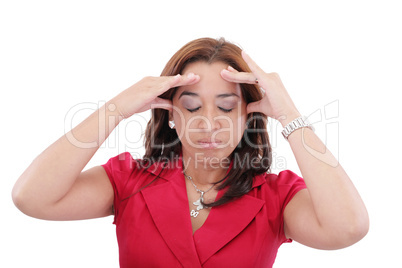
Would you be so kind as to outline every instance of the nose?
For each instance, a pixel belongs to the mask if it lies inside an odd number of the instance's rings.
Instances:
[[[197,126],[200,129],[207,131],[214,131],[220,129],[222,126],[220,117],[217,111],[216,112],[214,108],[208,109],[204,109],[204,111],[200,116],[197,121],[198,121]]]

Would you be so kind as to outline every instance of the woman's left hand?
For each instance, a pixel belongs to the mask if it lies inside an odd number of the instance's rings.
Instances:
[[[252,84],[256,84],[265,91],[261,100],[247,104],[247,113],[260,112],[272,118],[279,120],[283,126],[284,126],[291,121],[300,116],[300,114],[295,106],[277,73],[266,73],[252,60],[250,56],[243,51],[242,56],[252,72],[239,72],[230,66],[226,69],[222,70],[221,75],[224,79],[230,82]]]

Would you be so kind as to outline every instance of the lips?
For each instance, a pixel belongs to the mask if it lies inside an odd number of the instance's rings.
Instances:
[[[198,143],[221,143],[221,141],[217,139],[205,138],[206,139],[202,139],[198,140]]]
[[[198,139],[198,143],[202,148],[211,149],[218,147],[218,146],[221,142],[222,141],[215,139],[208,138],[199,140]]]

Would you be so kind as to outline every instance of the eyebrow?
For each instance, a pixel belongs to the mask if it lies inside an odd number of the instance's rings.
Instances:
[[[237,94],[233,93],[226,93],[222,94],[216,95],[217,98],[223,98],[228,97],[235,96],[239,98],[240,98]],[[183,96],[185,95],[198,97],[200,96],[196,93],[187,91],[184,91],[180,94],[179,99]]]

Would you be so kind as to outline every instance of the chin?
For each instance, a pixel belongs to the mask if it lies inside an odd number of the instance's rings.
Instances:
[[[207,164],[211,164],[212,165],[220,163],[225,164],[229,161],[229,157],[233,151],[235,149],[233,148],[226,147],[224,148],[216,148],[212,149],[210,148],[206,149],[200,148],[202,149],[198,149],[198,148],[193,150],[196,162]]]

